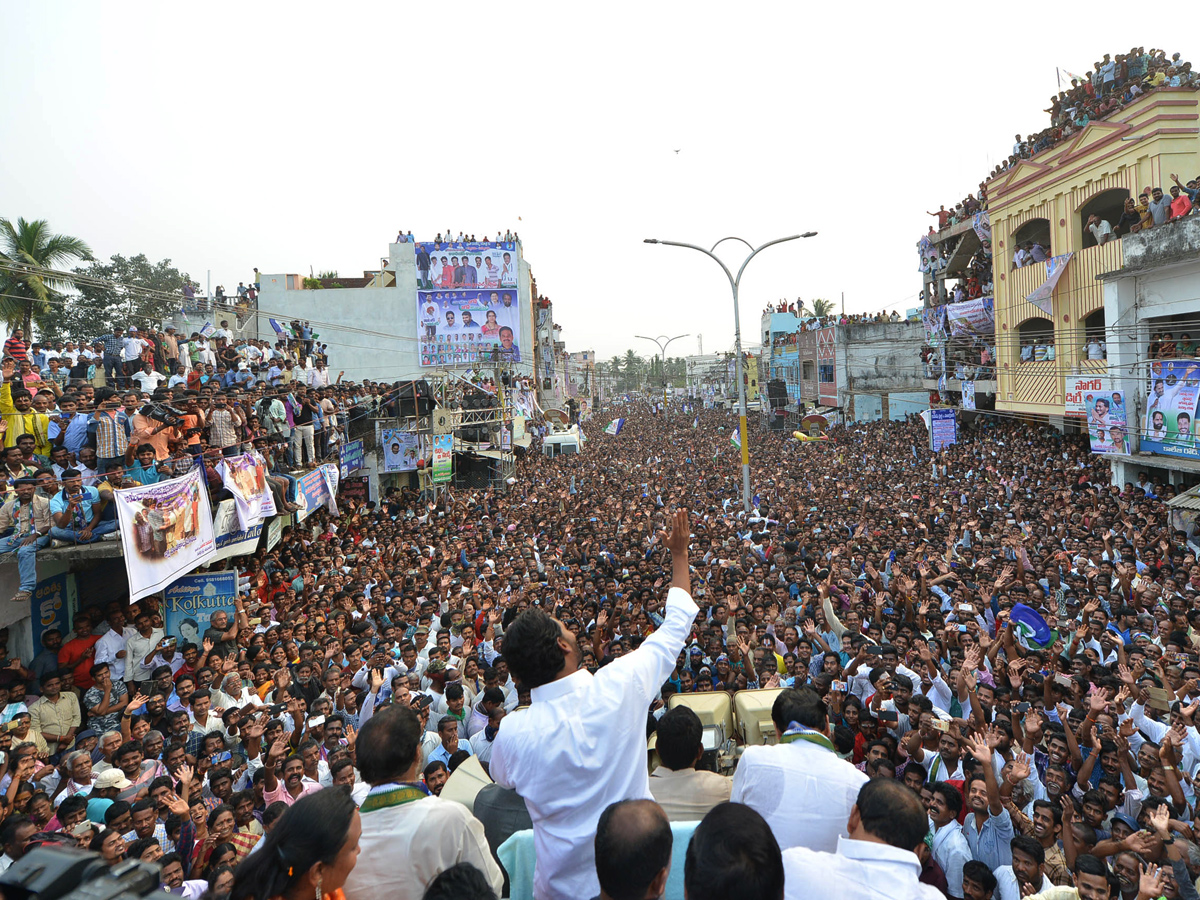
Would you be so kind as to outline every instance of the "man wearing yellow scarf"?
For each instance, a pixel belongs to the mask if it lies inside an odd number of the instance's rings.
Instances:
[[[49,416],[44,413],[39,413],[32,408],[32,394],[21,385],[13,386],[14,362],[10,359],[4,361],[1,370],[5,381],[0,388],[0,414],[3,418],[4,432],[4,448],[16,446],[17,439],[24,434],[32,435],[36,443],[34,452],[48,458],[51,450],[48,434],[49,424]]]

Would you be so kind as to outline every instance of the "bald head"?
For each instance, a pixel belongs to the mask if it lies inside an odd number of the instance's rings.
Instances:
[[[657,900],[663,893],[669,872],[672,848],[672,835],[668,819],[659,805],[652,800],[623,800],[608,806],[599,819],[595,841],[596,872],[601,886],[601,897],[611,900]]]

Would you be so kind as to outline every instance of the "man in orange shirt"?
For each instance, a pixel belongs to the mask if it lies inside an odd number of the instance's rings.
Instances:
[[[73,670],[75,686],[85,691],[93,686],[90,669],[94,662],[94,645],[99,641],[100,636],[92,634],[92,621],[90,612],[82,611],[76,615],[74,622],[75,637],[60,648],[58,658],[60,668],[69,668]]]

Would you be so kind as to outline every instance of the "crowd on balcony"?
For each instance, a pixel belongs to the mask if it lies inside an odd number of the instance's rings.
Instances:
[[[514,230],[508,229],[502,234],[498,231],[494,239],[489,239],[486,234],[481,238],[477,238],[474,233],[466,234],[458,232],[456,237],[452,229],[448,229],[443,233],[437,233],[434,239],[434,243],[507,243],[520,241],[519,235]],[[414,243],[414,238],[411,231],[400,229],[397,236],[395,243]]]

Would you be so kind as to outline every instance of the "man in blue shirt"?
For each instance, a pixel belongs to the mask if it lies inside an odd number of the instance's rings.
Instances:
[[[155,450],[152,444],[145,443],[136,447],[136,452],[133,444],[128,447],[126,459],[125,477],[144,485],[159,483],[164,477],[157,468],[155,457]],[[130,463],[136,455],[136,462]]]
[[[442,743],[428,755],[428,763],[441,762],[449,766],[449,759],[460,750],[466,751],[470,755],[474,755],[468,741],[459,741],[459,720],[452,716],[446,715],[439,720],[438,730]]]
[[[73,543],[89,543],[99,540],[102,535],[117,531],[117,521],[100,522],[100,495],[97,488],[82,485],[82,474],[76,469],[68,469],[63,472],[62,481],[63,489],[50,500],[51,523],[50,535],[52,539]]]

